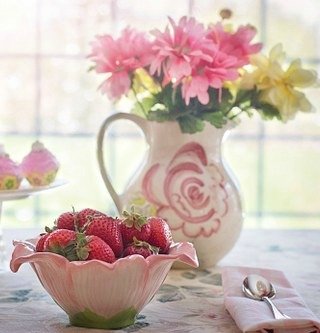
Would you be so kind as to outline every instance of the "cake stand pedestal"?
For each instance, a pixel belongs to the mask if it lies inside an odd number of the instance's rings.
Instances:
[[[32,195],[39,194],[46,191],[59,187],[68,183],[64,180],[57,180],[51,184],[47,186],[32,187],[29,185],[22,185],[19,189],[13,190],[0,190],[0,273],[3,272],[8,271],[9,267],[7,260],[7,257],[5,243],[3,237],[2,226],[1,221],[3,205],[4,201],[10,201],[23,199],[28,197]]]

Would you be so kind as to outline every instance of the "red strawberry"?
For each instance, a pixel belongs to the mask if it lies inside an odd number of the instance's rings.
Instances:
[[[65,257],[70,261],[78,260],[76,252],[76,237],[77,233],[75,231],[64,229],[58,229],[50,233],[44,243],[44,251],[56,253],[61,255]]]
[[[62,229],[75,230],[75,225],[77,213],[74,211],[72,212],[65,212],[61,214],[58,218],[55,223],[57,229]]]
[[[141,241],[148,241],[151,232],[151,228],[147,221],[146,217],[134,212],[133,208],[129,214],[126,210],[123,213],[124,219],[122,220],[120,225],[123,242],[124,246],[133,242],[134,237]]]
[[[54,226],[52,229],[46,226],[45,229],[45,233],[41,233],[37,243],[36,246],[36,252],[43,252],[44,250],[44,244],[46,239],[47,239],[51,232],[52,232],[56,229],[55,228]]]
[[[108,216],[104,214],[102,215],[98,215],[93,218],[92,221],[88,223],[84,231],[85,235],[94,235],[99,237],[110,246],[114,253],[117,258],[122,255],[123,247],[123,243],[120,228],[119,220]]]
[[[168,253],[169,248],[171,243],[172,243],[172,236],[171,231],[168,224],[167,224],[165,220],[159,217],[150,217],[148,218],[148,222],[150,225],[151,229],[151,233],[148,242],[153,246],[159,247],[159,253]]]
[[[77,220],[76,222],[79,229],[81,230],[82,226],[83,228],[85,224],[91,222],[94,217],[101,216],[106,216],[105,214],[101,212],[94,209],[89,208],[85,208],[77,213]]]
[[[159,250],[159,248],[152,246],[148,243],[143,241],[140,241],[135,238],[133,243],[128,245],[124,250],[123,255],[124,257],[127,256],[131,255],[136,254],[143,256],[145,258],[149,257],[149,256],[154,254],[158,254]]]
[[[104,261],[109,263],[113,263],[116,259],[115,255],[110,246],[97,236],[91,235],[93,236],[86,236],[83,234],[78,234],[77,240],[78,244],[77,250],[77,254],[80,260],[90,260],[95,259]]]
[[[46,240],[50,234],[51,233],[44,233],[40,234],[40,237],[37,242],[36,247],[36,252],[43,252],[44,250],[44,244]]]

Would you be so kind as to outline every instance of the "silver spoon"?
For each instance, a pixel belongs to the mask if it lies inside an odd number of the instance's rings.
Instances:
[[[282,313],[274,304],[271,300],[276,295],[276,291],[273,285],[267,280],[265,278],[255,274],[251,274],[245,278],[242,285],[242,289],[244,293],[247,297],[252,299],[266,302],[269,306],[276,320],[277,319],[290,319],[290,317]]]

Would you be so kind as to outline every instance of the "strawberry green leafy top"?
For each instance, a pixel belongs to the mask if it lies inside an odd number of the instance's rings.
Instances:
[[[270,52],[268,56],[261,53],[262,44],[253,42],[257,30],[251,25],[240,26],[235,29],[231,24],[227,24],[224,19],[230,17],[222,11],[222,21],[205,26],[194,18],[182,17],[177,23],[170,17],[168,26],[163,30],[155,29],[148,34],[129,28],[124,29],[118,38],[114,38],[110,35],[97,36],[92,43],[92,51],[89,57],[94,63],[93,69],[98,73],[103,74],[105,78],[100,87],[101,91],[116,102],[125,97],[133,100],[131,111],[147,119],[161,122],[168,121],[178,121],[182,132],[191,133],[202,131],[206,121],[219,128],[224,126],[228,120],[235,120],[244,112],[250,116],[256,111],[265,119],[275,118],[284,122],[294,117],[298,111],[307,112],[312,111],[312,105],[301,90],[315,84],[317,80],[317,73],[303,68],[299,59],[294,60],[288,65],[281,45],[276,45]]]

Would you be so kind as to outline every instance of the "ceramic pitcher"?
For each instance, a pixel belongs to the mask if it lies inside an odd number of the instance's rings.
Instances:
[[[202,132],[191,134],[182,133],[177,122],[166,122],[162,123],[146,120],[133,114],[117,113],[107,118],[101,126],[98,136],[98,161],[103,180],[119,212],[130,208],[133,204],[137,210],[148,216],[156,215],[165,219],[171,227],[174,241],[189,241],[195,245],[201,268],[207,268],[213,266],[231,250],[238,238],[242,227],[243,217],[240,193],[233,176],[223,160],[221,152],[221,145],[226,132],[230,129],[230,125],[218,129],[208,124]],[[119,119],[131,120],[142,129],[149,147],[147,155],[140,168],[129,182],[124,192],[120,194],[115,191],[105,165],[103,151],[103,143],[106,138],[105,134],[110,124]]]

